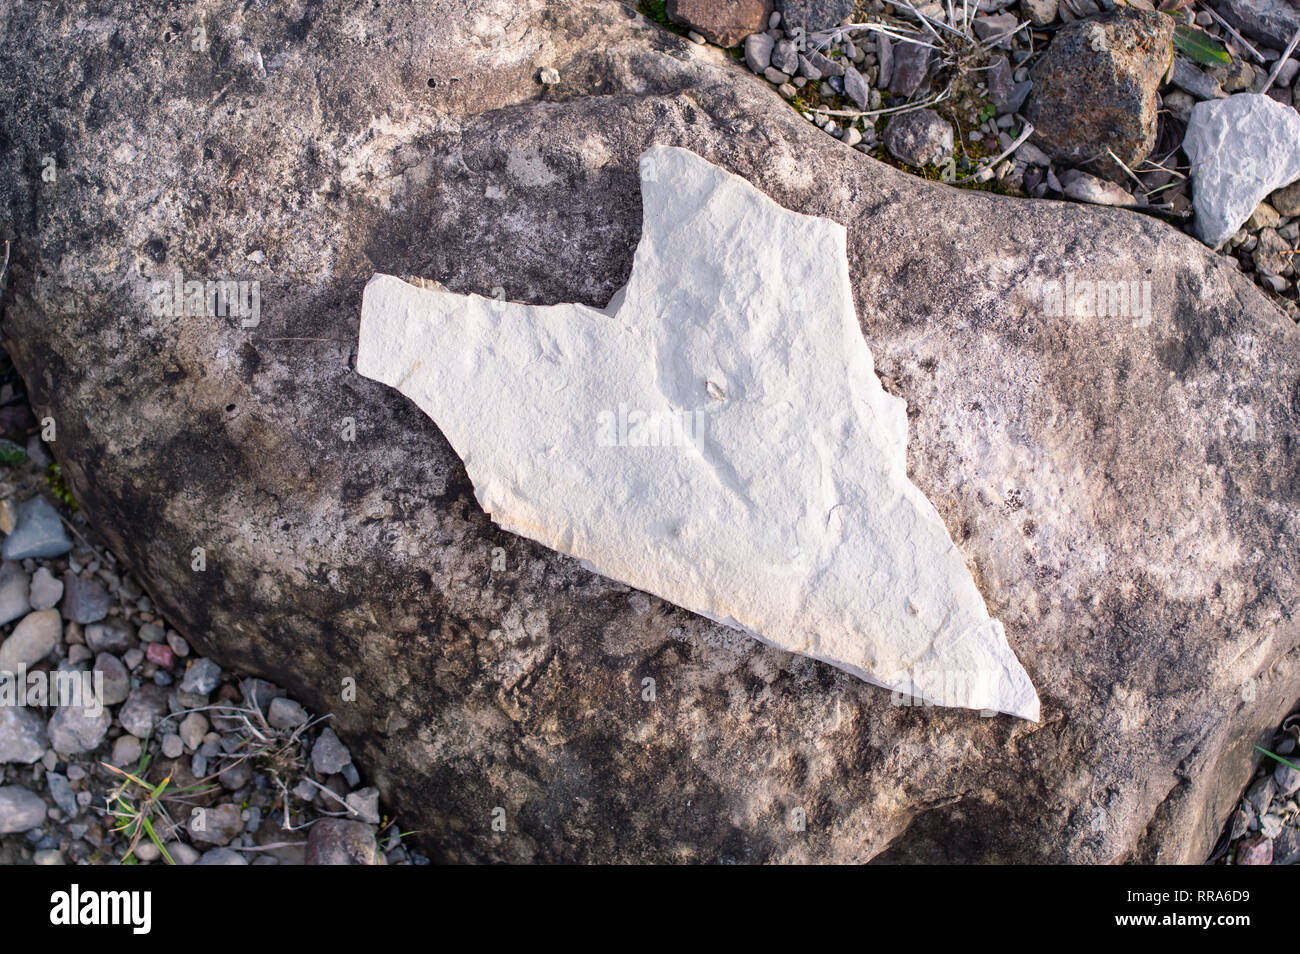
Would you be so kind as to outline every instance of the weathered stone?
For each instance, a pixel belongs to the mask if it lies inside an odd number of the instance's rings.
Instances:
[[[1191,163],[1196,234],[1207,244],[1217,248],[1247,220],[1260,202],[1271,192],[1300,179],[1300,114],[1264,96],[1242,93],[1220,100],[1201,102],[1194,107],[1182,146]]]
[[[57,708],[49,721],[48,732],[51,745],[60,755],[72,755],[93,751],[104,738],[113,720],[110,711],[97,700],[90,700],[90,705],[64,705]]]
[[[20,666],[30,667],[45,658],[55,650],[62,632],[62,623],[56,610],[31,611],[16,625],[12,633],[0,646],[0,672],[17,673]]]
[[[30,764],[40,759],[49,745],[45,725],[36,709],[14,705],[0,705],[0,765],[7,763]]]
[[[0,550],[0,554],[6,562],[34,558],[50,558],[60,556],[72,549],[72,541],[54,507],[38,494],[19,505],[13,532],[7,536]]]
[[[1110,153],[1132,169],[1149,156],[1155,144],[1158,107],[1157,88],[1169,65],[1173,20],[1168,15],[1120,7],[1099,17],[1067,24],[1057,32],[1030,74],[1033,85],[1023,112],[1035,129],[1034,140],[1052,157],[1069,165],[1085,167],[1117,180],[1125,175]]]
[[[954,135],[951,125],[934,111],[928,108],[900,113],[891,118],[885,130],[883,142],[891,155],[910,166],[918,168],[943,162],[951,155],[954,147]]]
[[[96,623],[106,617],[110,604],[108,595],[102,584],[98,580],[77,575],[70,572],[64,575],[64,590],[60,610],[64,619],[81,624]]]
[[[22,786],[12,785],[0,787],[0,834],[24,832],[39,826],[44,822],[49,809],[43,799]]]
[[[27,576],[20,563],[6,561],[0,568],[0,624],[5,624],[26,614],[32,607],[29,601],[29,584]]]
[[[845,94],[861,109],[866,109],[869,100],[871,89],[867,82],[857,69],[850,65],[846,69],[844,76]]]
[[[774,47],[774,40],[765,33],[754,33],[744,39],[744,57],[747,64],[754,73],[762,75],[771,65],[771,57]]]
[[[821,30],[837,26],[853,13],[854,0],[777,0],[777,7],[782,14],[782,25],[788,31],[794,27],[800,27],[809,32]]]
[[[894,93],[903,96],[910,96],[918,90],[927,76],[932,51],[927,47],[908,42],[895,43],[893,50],[893,64],[889,90]]]
[[[1068,169],[1061,172],[1059,178],[1065,195],[1078,201],[1101,205],[1116,206],[1130,206],[1136,204],[1131,193],[1114,183],[1075,169]]]
[[[691,26],[709,41],[724,47],[731,47],[740,44],[746,36],[764,30],[773,9],[772,0],[667,0],[666,13],[671,20]]]
[[[307,865],[373,865],[381,863],[381,857],[375,840],[373,827],[361,822],[334,818],[325,818],[313,825],[309,831],[305,860]]]
[[[1056,19],[1058,10],[1058,0],[1019,0],[1019,7],[1024,17],[1031,21],[1035,26],[1044,26],[1050,24]]]
[[[240,807],[229,803],[208,807],[195,809],[191,814],[186,825],[191,840],[198,843],[222,846],[228,845],[243,829],[242,813]]]
[[[1277,190],[1269,196],[1269,202],[1280,215],[1289,217],[1300,216],[1300,180],[1293,184]]]
[[[305,19],[283,6],[214,1],[205,19],[231,59],[159,55],[156,4],[113,0],[112,33],[66,26],[103,17],[103,7],[74,1],[5,6],[0,55],[0,225],[15,238],[0,328],[37,406],[60,422],[53,451],[80,506],[195,649],[229,669],[263,674],[332,722],[375,784],[441,861],[1203,861],[1254,768],[1254,749],[1296,701],[1300,551],[1289,515],[1300,509],[1292,386],[1300,377],[1300,330],[1234,265],[1159,220],[1109,208],[1022,200],[930,184],[828,141],[739,64],[688,53],[620,2],[512,3],[512,28],[532,38],[493,51],[481,31],[494,15],[476,0],[363,9],[325,0]],[[351,369],[363,285],[375,270],[436,279],[452,291],[603,307],[628,278],[642,220],[636,159],[655,142],[685,146],[747,179],[784,206],[845,224],[856,313],[884,385],[909,404],[909,476],[934,503],[1044,699],[1041,725],[906,705],[832,667],[764,647],[499,530],[475,503],[464,469],[435,425],[407,400]],[[149,283],[175,276],[261,280],[261,328],[232,317],[155,315]],[[1043,282],[1150,281],[1151,321],[1124,312],[1068,316],[1044,307]],[[534,42],[567,78],[564,97],[535,83]],[[242,44],[275,51],[265,77],[236,58]],[[35,159],[59,150],[58,185],[42,184]],[[408,38],[381,56],[356,36]],[[356,442],[339,440],[343,417],[356,420]],[[207,571],[191,569],[193,547],[206,548]],[[507,833],[490,827],[494,806],[503,808]],[[338,699],[350,677],[357,701]]]
[[[1279,50],[1284,49],[1300,27],[1300,5],[1293,0],[1216,0],[1214,6],[1221,16],[1248,38],[1270,45]]]

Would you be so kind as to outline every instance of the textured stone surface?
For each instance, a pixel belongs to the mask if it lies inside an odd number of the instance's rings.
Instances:
[[[27,764],[37,761],[43,755],[48,743],[45,725],[36,709],[11,705],[0,705],[0,764],[13,762]]]
[[[1300,4],[1295,0],[1214,0],[1213,5],[1220,15],[1247,37],[1283,50],[1300,26]]]
[[[952,126],[933,110],[922,109],[901,113],[891,118],[885,130],[884,141],[887,149],[895,158],[915,168],[943,162],[951,155],[954,147],[954,136]]]
[[[12,785],[0,787],[0,834],[23,832],[41,825],[49,810],[43,799],[22,786]]]
[[[948,706],[998,710],[1036,721],[1040,703],[933,507],[906,477],[907,422],[904,404],[882,390],[853,312],[842,225],[789,212],[740,179],[686,150],[656,146],[641,157],[643,226],[630,280],[602,313],[584,305],[530,306],[412,286],[390,276],[376,276],[366,287],[356,365],[359,373],[399,389],[434,419],[465,463],[479,503],[499,526],[571,555],[604,575],[729,625],[780,648],[820,659],[886,688]],[[791,287],[817,288],[819,295],[791,295]]]
[[[1193,109],[1182,147],[1190,160],[1196,233],[1205,243],[1217,248],[1245,222],[1269,193],[1300,179],[1300,113],[1261,95],[1241,93],[1221,100],[1198,103]]]
[[[827,141],[742,64],[661,30],[615,2],[436,2],[419,8],[327,1],[310,9],[201,2],[174,16],[204,18],[213,47],[204,56],[164,39],[154,4],[0,4],[0,225],[16,238],[6,283],[4,337],[38,410],[60,422],[54,453],[80,504],[199,653],[272,678],[330,722],[437,859],[1202,861],[1252,772],[1254,751],[1297,698],[1300,473],[1296,456],[1300,333],[1235,266],[1161,222],[1118,209],[1012,199],[924,182]],[[845,225],[856,313],[885,389],[908,402],[908,476],[935,505],[1044,702],[1041,724],[905,705],[833,667],[780,652],[587,571],[576,562],[500,530],[475,504],[465,471],[434,424],[409,401],[350,367],[365,283],[374,272],[434,278],[450,290],[536,304],[580,301],[601,309],[629,277],[642,214],[636,159],[654,142],[684,146],[746,178],[785,207]],[[186,277],[261,280],[261,318],[154,315],[149,281]],[[1151,316],[1049,314],[1043,282],[1151,281]],[[563,81],[544,89],[533,76],[549,62]],[[53,153],[61,174],[42,183],[41,158]],[[505,22],[514,41],[494,46],[492,25]],[[346,678],[356,679],[357,702],[339,701]]]
[[[777,7],[782,13],[782,26],[800,26],[808,31],[821,30],[838,25],[853,13],[854,0],[777,0]]]
[[[1173,19],[1163,14],[1120,8],[1110,13],[1063,25],[1031,72],[1032,87],[1023,110],[1035,130],[1033,140],[1056,160],[1085,167],[1118,180],[1124,173],[1107,152],[1111,152],[1131,169],[1149,156],[1156,142],[1158,101],[1157,88],[1170,62]]]
[[[747,35],[766,29],[769,17],[773,11],[772,0],[667,0],[666,10],[669,17],[675,21],[689,25],[711,42],[728,47],[738,45]]]

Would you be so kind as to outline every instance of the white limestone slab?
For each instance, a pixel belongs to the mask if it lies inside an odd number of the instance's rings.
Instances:
[[[883,391],[853,311],[843,226],[785,210],[747,183],[684,149],[655,146],[641,157],[644,221],[630,281],[603,310],[577,304],[530,306],[416,286],[377,274],[365,289],[357,365],[359,373],[399,389],[435,421],[463,461],[480,504],[500,526],[582,560],[594,570],[789,651],[812,656],[913,699],[1039,719],[1039,698],[932,505],[906,476],[906,405]]]
[[[1300,113],[1264,95],[1241,93],[1226,98],[1200,102],[1194,105],[1182,146],[1191,163],[1196,235],[1211,248],[1218,248],[1241,227],[1268,194],[1300,178]]]

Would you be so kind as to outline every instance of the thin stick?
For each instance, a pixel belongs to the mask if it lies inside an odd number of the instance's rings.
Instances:
[[[923,108],[936,104],[947,98],[949,90],[926,102],[905,104],[901,106],[878,110],[870,111],[836,110],[810,106],[809,111],[826,115],[856,118],[865,117],[870,117]]]
[[[983,171],[992,169],[1009,156],[1025,142],[1034,131],[1034,127],[1027,122],[1025,128],[1013,143],[997,157],[983,165],[970,175],[958,180],[954,184],[968,182],[981,175]]]
[[[1264,85],[1259,92],[1261,95],[1265,94],[1272,85],[1279,74],[1281,69],[1295,49],[1300,40],[1300,29],[1297,29],[1295,34],[1270,73]]]
[[[1209,13],[1212,18],[1222,26],[1256,58],[1256,60],[1262,64],[1265,60],[1258,50],[1254,47],[1210,6],[1207,5],[1203,8]]]
[[[1146,185],[1123,161],[1118,158],[1112,150],[1108,148],[1107,151],[1111,158],[1136,182],[1140,189],[1146,190]]]

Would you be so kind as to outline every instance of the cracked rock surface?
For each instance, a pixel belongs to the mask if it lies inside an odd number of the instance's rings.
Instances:
[[[438,860],[1202,861],[1253,770],[1252,746],[1293,706],[1297,681],[1297,401],[1300,331],[1248,280],[1194,239],[1124,210],[1012,199],[929,184],[840,147],[782,105],[777,92],[722,52],[670,36],[618,2],[457,1],[404,9],[332,0],[311,7],[199,2],[161,19],[153,3],[0,6],[0,224],[16,238],[7,281],[3,334],[38,411],[59,421],[53,452],[78,500],[178,629],[221,665],[265,674],[315,711],[333,711],[338,734]],[[931,500],[1042,698],[1041,724],[907,705],[828,665],[762,645],[494,527],[445,437],[416,406],[352,367],[364,286],[374,272],[436,278],[449,290],[541,305],[578,301],[600,309],[630,277],[642,212],[636,160],[651,144],[681,145],[749,181],[786,208],[843,224],[855,311],[886,391],[907,401],[909,478]],[[261,319],[154,312],[151,282],[185,278],[260,281]],[[1048,288],[1149,281],[1150,308],[1050,308]],[[205,22],[209,49],[191,50],[186,29]],[[337,702],[346,678],[356,680],[356,703]],[[192,570],[193,547],[206,548],[206,571]]]

